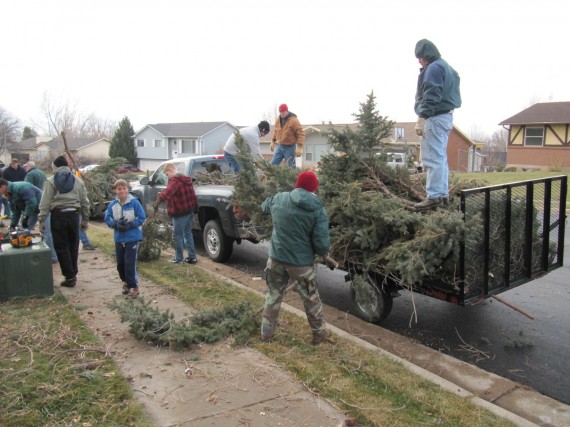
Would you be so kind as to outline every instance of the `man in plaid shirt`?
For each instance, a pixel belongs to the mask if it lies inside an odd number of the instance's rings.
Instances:
[[[164,173],[168,178],[168,184],[164,191],[158,194],[154,207],[155,211],[162,202],[166,201],[167,205],[167,215],[173,219],[173,236],[175,244],[175,250],[176,256],[170,262],[178,264],[182,263],[197,264],[197,259],[192,232],[193,216],[198,204],[191,178],[178,172],[174,163],[167,163],[164,167]],[[188,253],[188,257],[184,259],[184,247]]]

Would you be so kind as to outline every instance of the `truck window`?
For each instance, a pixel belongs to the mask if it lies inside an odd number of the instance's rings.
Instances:
[[[151,180],[156,184],[159,185],[166,185],[167,183],[167,177],[164,173],[164,165],[160,165],[159,167],[154,173]]]
[[[214,159],[200,162],[195,162],[192,167],[191,176],[195,177],[197,173],[208,173],[219,172],[223,174],[231,173],[229,165],[227,161],[222,159]]]

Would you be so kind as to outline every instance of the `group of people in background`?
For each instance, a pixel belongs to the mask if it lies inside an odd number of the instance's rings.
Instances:
[[[295,113],[289,112],[286,104],[279,105],[279,116],[276,120],[270,148],[274,154],[271,163],[274,165],[279,165],[284,161],[290,168],[295,169],[296,165],[295,158],[302,155],[302,149],[305,137],[303,129]],[[241,128],[238,132],[244,140],[249,153],[255,162],[263,158],[261,154],[260,143],[261,138],[270,133],[270,123],[264,120],[255,126]],[[236,174],[240,172],[241,167],[235,156],[241,151],[236,143],[236,134],[234,133],[228,139],[224,147],[224,157],[227,159],[231,169]]]
[[[68,156],[59,156],[52,162],[53,176],[48,178],[33,162],[28,162],[21,167],[17,158],[12,159],[9,167],[4,168],[0,182],[0,192],[4,208],[4,215],[10,222],[10,231],[16,230],[19,226],[24,229],[33,229],[38,222],[40,232],[51,251],[52,262],[59,264],[64,279],[59,285],[66,287],[75,287],[77,283],[79,241],[85,250],[95,250],[97,247],[91,243],[86,233],[89,217],[89,201],[85,185],[70,166]],[[123,294],[136,297],[139,293],[136,269],[136,248],[142,237],[141,227],[146,218],[139,202],[135,200],[136,216],[134,222],[130,222],[132,216],[129,212],[129,207],[125,206],[122,217],[116,223],[112,222],[108,225],[115,229],[115,239],[117,246],[117,269],[123,284]],[[117,200],[110,204],[106,216],[111,213],[118,202],[120,207],[128,201],[126,195],[133,199],[128,193],[128,182],[119,179],[115,184]],[[125,228],[123,222],[128,223]],[[134,245],[127,244],[134,241]]]

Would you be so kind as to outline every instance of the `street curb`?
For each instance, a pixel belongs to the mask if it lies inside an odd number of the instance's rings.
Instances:
[[[508,420],[520,427],[538,427],[540,426],[514,413],[481,398],[469,391],[427,370],[412,363],[347,332],[329,323],[326,327],[337,335],[358,345],[365,349],[373,351],[377,353],[401,364],[407,369],[413,373],[425,379],[438,385],[444,390],[471,401],[475,405],[479,406],[493,413],[498,416]],[[205,267],[197,264],[197,266],[220,279],[229,283],[237,287],[258,294],[264,298],[265,294]],[[306,318],[306,313],[282,301],[281,307],[287,311],[304,319]]]

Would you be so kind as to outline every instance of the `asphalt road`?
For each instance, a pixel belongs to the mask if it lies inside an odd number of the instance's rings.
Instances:
[[[412,338],[425,345],[499,375],[521,383],[559,401],[570,404],[570,377],[568,373],[570,349],[570,258],[570,227],[566,227],[564,266],[544,277],[501,294],[503,299],[519,307],[534,317],[534,321],[495,300],[489,299],[475,306],[462,307],[418,294],[405,293],[394,299],[393,311],[379,326],[401,335]],[[344,280],[345,273],[341,271],[331,271],[321,265],[318,270],[319,289],[323,302],[342,311],[351,311],[349,285]],[[244,241],[241,245],[235,245],[232,257],[226,264],[255,276],[264,276],[263,271],[267,257],[267,243],[255,245]],[[204,256],[201,235],[195,235],[198,252]]]

